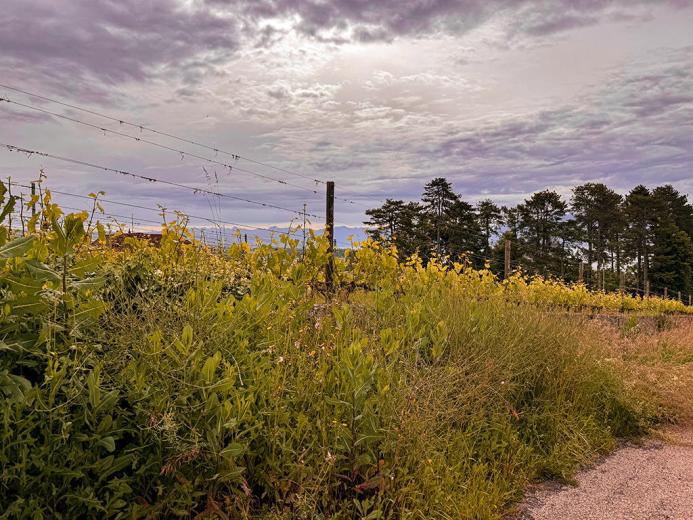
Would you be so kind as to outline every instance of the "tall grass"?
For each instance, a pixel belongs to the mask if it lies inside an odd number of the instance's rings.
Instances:
[[[657,414],[656,398],[636,390],[625,357],[614,357],[614,344],[581,316],[548,314],[542,306],[509,297],[489,272],[398,264],[392,253],[368,246],[346,258],[338,273],[347,288],[330,295],[321,289],[326,243],[312,239],[304,256],[290,240],[252,250],[240,244],[221,255],[179,240],[184,234],[172,223],[158,249],[132,240],[124,251],[63,247],[70,233],[42,232],[3,260],[3,356],[0,372],[4,401],[0,407],[0,509],[5,518],[400,518],[498,518],[533,478],[569,478],[577,466],[614,447],[617,437],[638,434]],[[19,303],[30,296],[37,302],[27,315]]]

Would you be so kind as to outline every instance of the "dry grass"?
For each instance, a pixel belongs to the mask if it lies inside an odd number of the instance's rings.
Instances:
[[[624,378],[632,393],[639,397],[647,414],[658,422],[687,426],[693,425],[693,319],[681,319],[659,331],[652,327],[640,330],[636,327],[629,326],[617,328],[612,325],[603,325],[598,329],[607,347],[608,358],[624,374]]]

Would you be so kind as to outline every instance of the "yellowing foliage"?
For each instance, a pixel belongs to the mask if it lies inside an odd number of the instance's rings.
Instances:
[[[163,226],[160,245],[130,238],[116,248],[104,227],[87,213],[63,215],[47,193],[24,238],[0,228],[0,481],[2,518],[332,518],[472,518],[497,520],[532,478],[570,475],[578,463],[615,446],[614,436],[637,433],[648,420],[647,408],[626,393],[618,372],[605,362],[600,343],[589,335],[579,312],[689,313],[680,302],[590,292],[586,288],[518,274],[501,281],[490,271],[413,258],[399,263],[395,250],[367,240],[336,260],[334,291],[325,286],[326,240],[312,236],[302,251],[298,240],[285,236],[252,247],[240,242],[218,250],[195,241],[182,216]]]

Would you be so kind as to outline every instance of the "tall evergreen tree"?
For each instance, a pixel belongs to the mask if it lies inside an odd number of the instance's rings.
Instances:
[[[381,207],[367,210],[365,214],[371,218],[364,223],[367,227],[367,234],[376,241],[394,245],[397,249],[401,259],[407,258],[417,251],[419,244],[419,235],[418,231],[421,217],[421,209],[418,203],[387,199]]]
[[[434,238],[434,249],[437,255],[441,256],[447,253],[444,249],[443,239],[447,222],[447,217],[448,213],[453,206],[460,198],[454,193],[452,185],[444,178],[435,178],[424,186],[424,191],[422,197],[423,206],[427,221],[433,232]]]
[[[682,195],[670,185],[654,188],[651,195],[653,211],[652,215],[654,240],[651,276],[654,285],[672,290],[689,291],[693,281],[690,276],[693,268],[693,250],[689,246],[692,240],[689,230],[693,230],[693,207],[688,203],[686,195]]]
[[[652,200],[657,220],[661,223],[669,223],[673,224],[693,238],[693,206],[688,201],[686,195],[680,193],[670,185],[665,185],[655,188],[652,192]]]
[[[596,262],[598,272],[602,271],[604,267],[610,260],[615,258],[614,250],[615,246],[620,247],[619,235],[622,221],[621,214],[622,196],[602,183],[587,183],[574,188],[571,206],[577,224],[582,233],[582,238],[587,246],[587,261],[590,267]]]
[[[672,297],[675,292],[680,291],[685,294],[693,293],[693,242],[687,233],[681,230],[674,224],[669,223],[658,228],[655,234],[654,253],[652,260],[652,278],[654,289],[668,288]]]
[[[447,212],[447,224],[444,238],[445,248],[447,252],[454,260],[458,260],[466,254],[471,262],[478,267],[483,266],[482,256],[485,245],[484,237],[478,221],[477,215],[472,205],[462,200],[458,200],[451,206]]]
[[[484,254],[489,257],[491,249],[491,237],[496,234],[499,227],[504,222],[502,209],[489,199],[479,201],[476,207],[479,225],[482,231],[484,239]]]
[[[567,205],[557,192],[546,190],[534,194],[517,207],[520,225],[519,230],[520,247],[527,266],[536,273],[560,275],[560,254],[561,244],[560,237],[562,233],[561,226],[567,210]]]
[[[638,185],[630,191],[625,198],[623,208],[626,225],[625,238],[625,253],[628,260],[635,262],[635,271],[638,288],[645,288],[645,283],[649,278],[649,272],[650,256],[652,249],[653,235],[653,203],[650,191],[644,185]]]

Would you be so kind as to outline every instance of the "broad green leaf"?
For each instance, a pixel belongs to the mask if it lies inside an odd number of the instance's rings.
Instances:
[[[74,324],[73,325],[73,331],[87,324],[95,321],[105,312],[106,308],[105,304],[98,300],[91,300],[79,304],[73,315]]]
[[[6,370],[0,372],[0,394],[4,395],[6,398],[16,402],[20,402],[24,400],[27,394],[31,389],[32,385],[26,378],[10,373]]]
[[[16,276],[7,275],[4,280],[10,287],[14,293],[18,293],[23,292],[29,295],[35,294],[43,288],[43,281],[25,277],[20,278]]]
[[[115,449],[115,439],[111,436],[107,436],[102,438],[97,441],[97,445],[104,447],[109,453],[112,453]]]
[[[19,297],[11,302],[10,303],[12,313],[17,315],[36,314],[44,312],[48,309],[48,305],[43,301],[34,296]]]
[[[16,339],[12,340],[8,340],[4,341],[0,340],[0,351],[4,351],[16,353],[20,353],[27,352],[33,347],[37,340],[34,339]]]
[[[56,254],[61,256],[67,253],[68,246],[67,245],[67,239],[64,231],[56,216],[51,217],[51,225],[54,232],[54,236],[51,241],[51,245]]]
[[[36,260],[31,260],[26,263],[26,265],[29,271],[34,277],[40,280],[59,281],[61,280],[61,276],[56,272],[46,265]]]
[[[213,476],[212,478],[216,478],[220,481],[240,481],[245,469],[245,467],[235,466],[228,469],[222,470]]]
[[[76,245],[85,235],[84,223],[88,216],[87,212],[83,212],[77,213],[72,213],[65,216],[64,221],[65,236],[69,246]]]
[[[17,197],[13,196],[12,196],[5,205],[4,207],[0,213],[0,222],[3,222],[7,215],[11,213],[14,209],[16,203]]]
[[[106,242],[106,232],[104,227],[102,223],[101,222],[97,222],[96,226],[97,232],[98,240],[101,244]]]
[[[86,380],[88,389],[89,397],[89,402],[92,408],[92,409],[96,409],[100,403],[100,399],[101,391],[99,385],[99,377],[98,368],[89,373]]]
[[[180,340],[187,352],[192,345],[193,341],[193,330],[191,326],[186,324],[183,329]]]
[[[89,290],[94,290],[99,288],[105,283],[105,279],[102,277],[93,277],[91,278],[87,278],[82,280],[70,281],[68,285],[69,287],[80,291]]]
[[[230,443],[218,454],[224,458],[236,458],[240,456],[245,452],[245,448],[242,444],[238,443]]]
[[[22,256],[31,249],[33,243],[35,238],[34,236],[18,237],[0,248],[0,258],[13,258]]]
[[[77,277],[83,277],[90,273],[97,272],[101,264],[102,260],[95,256],[91,256],[77,262],[70,268],[68,270],[69,273]]]
[[[214,374],[221,361],[221,354],[218,350],[212,357],[208,358],[204,365],[202,369],[202,374],[204,379],[207,383],[211,383],[214,377]]]

